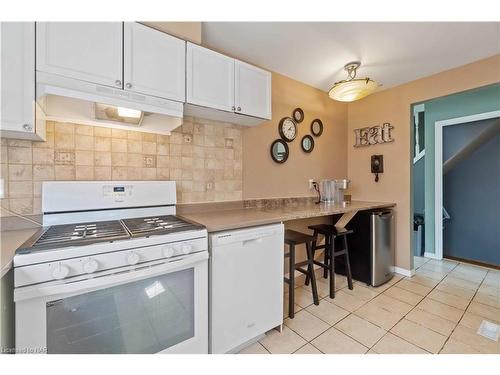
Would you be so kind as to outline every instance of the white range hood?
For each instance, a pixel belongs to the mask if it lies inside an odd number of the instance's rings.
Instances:
[[[36,89],[37,101],[44,111],[47,120],[70,122],[89,125],[107,127],[161,134],[170,134],[170,131],[183,124],[183,103],[178,102],[87,82],[38,71],[36,75]],[[123,109],[139,110],[143,112],[143,118],[139,125],[123,121],[102,120],[96,117],[96,103],[119,107]]]

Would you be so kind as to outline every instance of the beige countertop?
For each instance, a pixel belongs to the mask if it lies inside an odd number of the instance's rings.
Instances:
[[[345,206],[308,203],[304,203],[296,205],[271,208],[256,207],[248,208],[238,208],[203,212],[185,213],[181,213],[181,216],[206,226],[209,232],[213,232],[274,223],[300,219],[347,213],[373,209],[394,207],[395,203],[383,202],[353,201]]]
[[[21,245],[33,235],[40,228],[34,228],[30,229],[24,229],[20,230],[4,231],[0,232],[0,277],[2,277],[8,272],[12,265],[12,261],[16,250]]]

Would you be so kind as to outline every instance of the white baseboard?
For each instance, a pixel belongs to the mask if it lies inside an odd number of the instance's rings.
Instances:
[[[436,253],[424,252],[424,257],[426,258],[428,258],[440,260],[442,259],[435,254]]]
[[[394,266],[394,272],[398,274],[402,275],[406,277],[411,277],[415,275],[415,270],[413,269],[409,270],[399,267]]]

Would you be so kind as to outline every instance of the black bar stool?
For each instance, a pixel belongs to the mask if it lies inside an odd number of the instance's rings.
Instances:
[[[307,277],[311,283],[314,305],[318,305],[319,301],[314,270],[313,257],[313,253],[312,249],[315,238],[313,236],[292,230],[287,229],[285,232],[285,244],[289,245],[289,253],[285,253],[285,257],[289,257],[289,278],[284,277],[284,281],[289,285],[289,317],[294,318],[294,297],[295,282],[294,275],[296,270],[306,275],[306,279]],[[295,260],[295,246],[304,243],[306,246],[307,260],[302,262],[296,263]],[[307,265],[307,270],[301,267]]]
[[[312,254],[314,264],[321,266],[324,270],[323,278],[329,277],[329,294],[330,298],[335,298],[335,257],[344,255],[346,270],[346,275],[349,289],[353,290],[353,285],[349,257],[349,253],[347,239],[347,235],[353,233],[353,231],[345,228],[337,228],[333,225],[323,224],[309,226],[308,228],[313,230],[313,235],[314,239],[312,247]],[[314,252],[319,249],[325,249],[324,256],[324,262],[314,260]],[[343,245],[343,249],[335,251],[335,238],[342,238]],[[319,233],[325,236],[325,245],[317,245]],[[307,274],[305,284],[308,285],[309,279]]]

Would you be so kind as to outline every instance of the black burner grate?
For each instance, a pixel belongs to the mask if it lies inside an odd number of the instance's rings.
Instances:
[[[171,215],[167,215],[165,216],[148,217],[142,218],[126,219],[122,220],[125,226],[132,236],[135,237],[159,234],[165,234],[183,231],[201,229],[205,228],[203,226],[186,221],[178,217]]]

